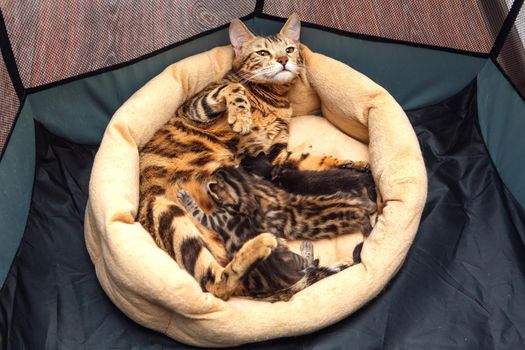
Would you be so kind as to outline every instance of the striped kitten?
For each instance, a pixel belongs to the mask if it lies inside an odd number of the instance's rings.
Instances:
[[[303,68],[299,42],[300,22],[297,15],[292,15],[278,34],[266,37],[256,37],[238,19],[232,22],[230,28],[230,38],[235,54],[232,70],[219,80],[210,84],[186,100],[167,123],[139,150],[140,164],[140,190],[137,220],[151,235],[157,244],[201,284],[202,289],[224,299],[237,294],[242,282],[254,267],[269,256],[278,246],[277,238],[271,233],[262,233],[245,242],[234,255],[228,257],[223,243],[219,236],[202,225],[197,225],[178,200],[178,194],[181,189],[186,190],[205,213],[213,211],[218,205],[208,194],[206,187],[215,172],[222,168],[239,166],[241,158],[265,153],[272,165],[274,175],[278,175],[280,169],[293,168],[304,170],[321,170],[348,166],[366,170],[366,164],[341,161],[332,157],[321,157],[309,154],[291,154],[287,151],[288,127],[292,112],[287,93]]]
[[[360,196],[354,194],[341,192],[328,195],[300,195],[287,192],[267,181],[258,178],[245,172],[239,168],[227,167],[217,171],[207,186],[209,196],[214,200],[217,206],[214,210],[206,213],[201,209],[188,192],[181,190],[179,194],[179,200],[192,215],[203,225],[219,234],[224,242],[229,258],[232,258],[245,242],[261,233],[269,232],[277,237],[287,239],[309,239],[332,238],[338,235],[360,232],[367,236],[371,230],[369,216],[376,211],[376,204],[369,199],[367,194]],[[240,295],[263,298],[274,301],[287,300],[296,293],[323,278],[340,271],[350,265],[344,263],[329,267],[320,267],[318,263],[307,266],[306,259],[288,250],[284,244],[280,243],[270,256],[256,266],[243,282],[243,288]]]

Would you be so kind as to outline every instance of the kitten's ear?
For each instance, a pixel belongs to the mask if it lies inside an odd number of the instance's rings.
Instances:
[[[215,181],[211,181],[207,183],[207,191],[208,193],[214,200],[219,201],[220,201],[218,194],[217,196],[218,188],[218,183]]]
[[[240,49],[243,44],[255,38],[255,35],[251,33],[242,21],[238,19],[234,19],[230,24],[229,29],[229,33],[230,41],[234,48],[236,52]]]
[[[299,42],[300,33],[301,25],[299,17],[297,13],[292,13],[294,14],[291,14],[281,30],[280,33],[281,34],[291,39],[295,42]]]

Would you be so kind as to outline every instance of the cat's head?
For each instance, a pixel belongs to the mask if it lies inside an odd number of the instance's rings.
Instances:
[[[290,16],[280,32],[275,35],[269,36],[256,36],[238,19],[233,20],[230,25],[229,32],[230,40],[235,52],[235,56],[233,64],[233,68],[242,78],[256,83],[269,84],[283,84],[288,83],[294,80],[300,72],[303,67],[303,59],[301,55],[299,42],[300,30],[300,21],[298,15],[295,13]]]
[[[236,168],[230,167],[225,167],[216,172],[213,180],[207,183],[207,192],[211,199],[220,207],[237,214],[247,215],[251,215],[256,208],[255,201],[253,194],[249,187],[249,182],[243,173]]]

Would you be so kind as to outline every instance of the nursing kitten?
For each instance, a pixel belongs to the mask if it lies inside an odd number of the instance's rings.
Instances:
[[[203,225],[219,234],[224,242],[229,258],[233,256],[245,242],[261,233],[268,232],[280,238],[291,239],[309,239],[332,238],[342,234],[361,233],[367,236],[371,229],[369,216],[376,211],[376,205],[367,196],[356,196],[355,194],[340,192],[328,195],[306,196],[286,192],[273,184],[249,174],[238,168],[229,167],[221,169],[214,174],[213,179],[207,185],[209,195],[215,202],[217,207],[207,214],[198,206],[189,193],[183,190],[179,191],[179,199],[188,211]],[[274,300],[287,300],[294,294],[321,279],[338,272],[350,265],[343,263],[328,267],[322,267],[317,264],[306,267],[298,255],[292,261],[300,263],[294,264],[286,263],[286,258],[295,255],[281,243],[264,262],[259,263],[243,282],[243,288],[239,294],[259,298],[270,298]]]
[[[139,150],[140,164],[140,192],[137,219],[151,235],[160,248],[166,251],[183,268],[199,282],[204,290],[224,299],[236,294],[242,286],[242,282],[257,265],[269,256],[279,246],[275,235],[264,232],[245,242],[233,256],[227,257],[223,242],[216,233],[196,224],[177,199],[178,190],[185,189],[204,212],[213,211],[217,204],[207,194],[206,186],[216,171],[225,167],[237,166],[242,158],[247,155],[255,156],[262,152],[267,155],[274,169],[273,174],[278,175],[279,169],[292,168],[307,170],[324,170],[336,167],[353,167],[366,170],[367,164],[340,161],[332,157],[323,157],[307,154],[292,154],[287,151],[288,131],[291,109],[287,93],[304,66],[299,44],[300,21],[294,13],[278,34],[266,37],[256,37],[238,19],[232,22],[230,28],[230,38],[235,54],[232,70],[221,79],[210,84],[182,104],[171,119]]]

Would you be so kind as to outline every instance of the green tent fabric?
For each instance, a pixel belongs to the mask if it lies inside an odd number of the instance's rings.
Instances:
[[[376,300],[348,319],[334,326],[306,337],[267,342],[248,348],[331,348],[353,344],[371,348],[406,348],[410,349],[448,347],[471,349],[488,348],[522,348],[525,324],[514,306],[525,303],[524,221],[525,189],[522,180],[525,175],[525,140],[522,136],[525,104],[515,73],[502,65],[508,37],[519,40],[518,25],[524,23],[523,1],[515,1],[502,23],[495,23],[502,29],[491,52],[469,52],[420,43],[416,44],[358,34],[349,34],[344,30],[321,25],[304,26],[302,40],[312,49],[342,61],[367,75],[386,88],[406,110],[418,135],[430,176],[430,193],[418,238],[400,274]],[[78,217],[60,214],[52,195],[64,190],[64,207],[81,211],[86,183],[74,181],[68,174],[84,179],[88,176],[93,155],[112,114],[132,93],[168,65],[183,58],[228,42],[225,26],[186,39],[156,53],[90,74],[81,75],[56,84],[24,89],[18,112],[0,161],[0,281],[0,348],[65,348],[125,346],[186,348],[182,345],[132,323],[106,299],[97,283],[81,244]],[[80,289],[53,289],[55,297],[77,298],[83,308],[58,308],[67,304],[54,303],[50,309],[40,309],[35,299],[43,296],[27,292],[61,285],[61,280],[38,279],[39,258],[43,266],[56,266],[56,276],[71,276],[67,268],[78,269],[87,281],[79,281]],[[261,34],[273,33],[281,24],[280,19],[262,12],[247,19],[248,27]],[[2,41],[3,64],[11,75],[16,62],[8,53],[10,43]],[[66,236],[45,228],[61,216],[68,223]],[[107,320],[87,316],[90,297],[94,298],[97,310],[104,310]],[[54,248],[66,255],[63,262],[50,255]],[[82,324],[82,330],[67,328],[65,323]],[[24,327],[29,330],[41,327],[31,339]],[[466,334],[462,337],[452,329],[454,324]],[[50,188],[46,176],[57,181]],[[68,154],[79,154],[76,163]],[[67,254],[66,246],[78,249]],[[520,58],[521,52],[516,48],[515,57]],[[41,250],[33,242],[43,243]],[[20,86],[13,78],[12,86]]]

